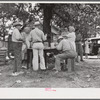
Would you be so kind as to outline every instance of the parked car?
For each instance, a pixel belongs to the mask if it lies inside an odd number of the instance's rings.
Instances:
[[[92,38],[88,38],[88,41],[90,41],[89,47],[90,49],[90,55],[97,55],[98,53],[98,51],[100,47],[100,37],[96,37]]]

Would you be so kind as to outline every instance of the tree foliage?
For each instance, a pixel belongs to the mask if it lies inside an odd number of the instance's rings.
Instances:
[[[99,25],[100,25],[100,4],[82,4],[84,3],[80,4],[81,3],[73,4],[68,3],[70,4],[65,3],[67,4],[38,4],[37,7],[36,11],[39,13],[43,11],[40,9],[49,9],[49,7],[53,7],[52,10],[52,22],[56,24],[55,25],[59,26],[60,28],[64,27],[68,27],[70,25],[74,25],[76,29],[79,29],[79,32],[83,35],[83,39],[84,38],[90,37],[93,33],[95,35],[96,30],[96,26]],[[48,17],[50,15],[49,13]]]
[[[25,3],[1,3],[0,6],[0,10],[1,16],[0,17],[1,19],[4,15],[7,19],[8,18],[12,17],[12,15],[16,15],[19,19],[23,20],[23,21],[27,19],[29,14],[28,11],[25,10],[27,9],[29,4]]]
[[[29,9],[31,5],[32,4],[26,3],[0,3],[0,20],[2,20],[2,21],[0,25],[0,30],[1,28],[0,32],[0,36],[1,34],[4,38],[6,33],[5,28],[6,28],[5,23],[7,20],[11,20],[11,18],[13,18],[13,22],[18,18],[20,20],[24,23],[28,20],[27,19],[31,20],[29,19],[32,17],[30,13]]]
[[[53,23],[60,28],[67,27],[70,25],[74,25],[76,29],[79,29],[79,31],[83,36],[83,38],[89,37],[93,34],[94,36],[96,32],[96,26],[99,25],[100,25],[100,4],[87,4],[75,3],[77,4],[69,3],[64,4],[52,3],[47,3],[49,4],[43,3],[37,3],[34,8],[33,10],[32,5],[31,3],[1,3],[0,6],[0,19],[4,18],[11,19],[9,18],[13,17],[13,19],[19,18],[21,20],[25,23],[28,19],[28,22],[30,22],[35,19],[34,17],[38,15],[41,19],[42,17],[44,21],[43,24],[43,31],[48,34],[48,39],[50,39],[51,33],[51,23]]]

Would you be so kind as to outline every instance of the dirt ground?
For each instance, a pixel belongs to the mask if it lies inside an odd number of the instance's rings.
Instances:
[[[66,71],[67,72],[60,72],[56,74],[55,75],[53,70],[47,70],[46,72],[42,72],[38,71],[39,72],[34,72],[31,70],[22,69],[23,72],[24,70],[24,74],[20,75],[15,77],[11,76],[11,74],[13,70],[13,61],[8,62],[6,65],[1,65],[0,68],[0,88],[18,88],[26,88],[30,87],[35,88],[100,88],[100,59],[84,59],[84,62],[80,62],[75,64],[75,71],[70,73]]]

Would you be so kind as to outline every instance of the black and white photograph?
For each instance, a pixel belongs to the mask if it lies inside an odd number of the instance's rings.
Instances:
[[[72,89],[83,89],[83,88],[87,89],[100,88],[100,2],[93,3],[89,2],[63,2],[59,3],[55,2],[20,2],[0,2],[0,88],[6,88],[10,89],[15,88],[28,88],[43,89],[48,92],[55,92],[61,88],[66,90],[71,88]],[[63,94],[64,90],[62,93]]]

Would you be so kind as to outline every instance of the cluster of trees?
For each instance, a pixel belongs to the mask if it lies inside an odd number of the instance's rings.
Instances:
[[[64,27],[68,27],[70,25],[74,25],[76,29],[78,29],[81,34],[82,34],[84,40],[84,38],[87,38],[91,36],[91,35],[95,36],[96,34],[96,26],[100,25],[100,4],[82,4],[84,3],[80,4],[72,4],[68,3],[70,4],[39,4],[35,6],[37,7],[38,5],[38,10],[35,10],[39,12],[40,10],[44,15],[44,21],[47,22],[48,22],[48,26],[50,25],[50,21],[52,21],[56,25],[61,28]],[[45,31],[49,33],[51,31],[49,30],[47,31]],[[44,26],[47,27],[47,25]]]
[[[70,25],[74,25],[76,29],[78,29],[81,34],[82,34],[83,38],[83,39],[89,37],[91,35],[95,35],[96,31],[96,26],[100,25],[100,4],[81,4],[77,3],[75,4],[71,3],[61,4],[53,3],[55,4],[48,4],[38,3],[33,7],[31,3],[1,3],[0,6],[0,19],[2,19],[3,25],[0,26],[1,30],[3,27],[3,31],[0,33],[4,33],[4,27],[5,19],[9,19],[13,18],[13,20],[14,22],[16,18],[19,18],[25,24],[26,24],[32,21],[34,22],[35,20],[35,16],[39,15],[38,16],[43,19],[43,30],[46,35],[47,33],[47,37],[50,42],[51,39],[51,25],[52,23],[59,27],[59,28],[68,27]]]
[[[33,17],[35,16],[32,16],[30,10],[31,4],[23,3],[1,3],[0,6],[0,36],[1,36],[5,37],[6,33],[6,27],[7,29],[6,24],[6,23],[8,20],[12,20],[10,21],[15,22],[17,19],[20,20],[25,24],[27,21],[28,19],[29,22],[34,19]]]

